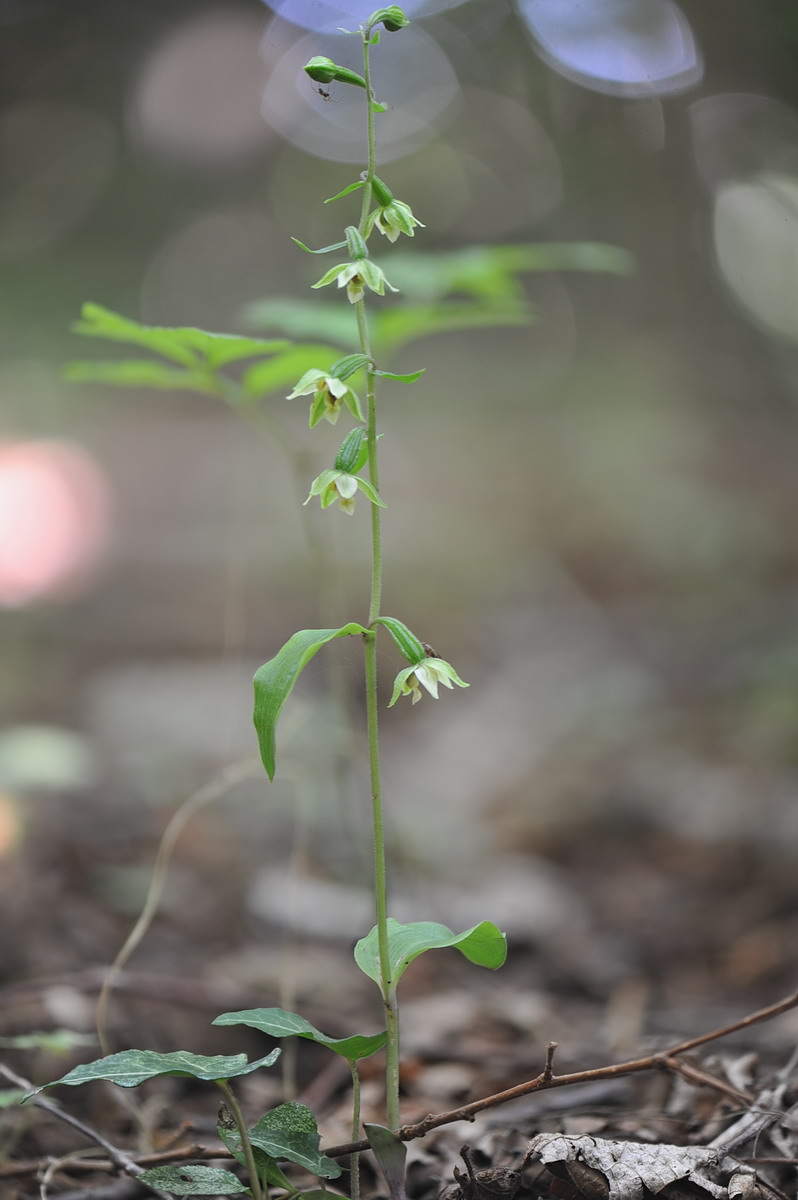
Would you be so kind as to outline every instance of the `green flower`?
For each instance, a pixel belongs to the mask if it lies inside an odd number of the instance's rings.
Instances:
[[[389,707],[395,703],[400,695],[412,695],[412,704],[416,703],[422,698],[421,685],[436,699],[438,698],[438,685],[442,684],[451,690],[454,683],[462,687],[468,687],[448,662],[435,656],[428,656],[400,672],[396,678]]]
[[[363,299],[366,287],[380,295],[384,295],[386,286],[392,291],[399,291],[387,281],[382,270],[373,261],[366,257],[361,257],[349,262],[338,264],[326,272],[312,287],[320,288],[336,281],[339,288],[346,287],[350,303],[356,303]]]
[[[326,509],[337,501],[341,509],[350,515],[354,512],[356,494],[358,489],[364,492],[370,501],[380,507],[386,507],[369,481],[345,471],[328,469],[322,472],[313,482],[308,496],[304,504],[308,504],[312,497],[319,496],[322,509]]]
[[[316,369],[311,369],[304,374],[287,397],[288,400],[301,396],[312,395],[309,422],[310,428],[314,427],[323,419],[334,425],[337,421],[344,403],[356,419],[362,421],[363,417],[358,396],[345,381],[331,371],[326,372]]]
[[[401,232],[413,238],[415,226],[426,228],[423,224],[416,219],[409,205],[401,201],[393,199],[388,203],[381,205],[370,213],[367,219],[366,231],[367,236],[375,227],[393,243],[397,241]]]

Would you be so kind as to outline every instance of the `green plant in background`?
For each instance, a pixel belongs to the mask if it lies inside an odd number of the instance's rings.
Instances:
[[[217,334],[196,329],[143,326],[95,304],[85,304],[76,332],[140,347],[158,358],[72,364],[66,369],[69,380],[192,392],[219,397],[244,415],[262,420],[290,458],[297,478],[306,470],[307,452],[292,445],[280,423],[256,406],[274,389],[291,387],[287,399],[309,398],[309,428],[348,417],[354,420],[332,463],[311,482],[305,504],[317,496],[324,510],[335,505],[351,515],[359,493],[369,508],[371,573],[367,610],[362,620],[296,632],[256,674],[254,716],[263,764],[270,781],[276,771],[276,730],[281,711],[306,664],[333,639],[357,636],[363,643],[376,924],[354,947],[355,963],[380,991],[385,1028],[377,1034],[329,1038],[298,1014],[277,1007],[222,1013],[215,1025],[247,1025],[278,1039],[298,1037],[314,1041],[348,1060],[353,1083],[353,1141],[360,1129],[359,1060],[384,1049],[386,1128],[368,1125],[369,1139],[390,1180],[399,1168],[401,1152],[393,1132],[400,1128],[398,984],[410,963],[430,949],[456,948],[471,962],[495,970],[506,958],[505,936],[487,920],[459,934],[436,922],[398,923],[389,916],[378,721],[377,635],[385,630],[407,665],[396,675],[389,707],[407,695],[415,705],[424,690],[437,699],[439,685],[467,687],[454,668],[399,620],[382,612],[383,556],[378,451],[378,384],[415,382],[423,371],[400,374],[385,369],[387,356],[410,341],[432,333],[475,326],[527,324],[533,317],[517,278],[523,271],[559,269],[629,271],[629,257],[607,245],[475,247],[443,255],[394,254],[387,275],[370,255],[370,243],[383,236],[392,244],[424,227],[406,203],[396,198],[377,172],[375,121],[385,109],[372,89],[370,55],[383,30],[398,32],[409,22],[395,4],[375,11],[358,32],[363,50],[363,75],[317,55],[304,69],[319,86],[334,82],[363,89],[366,114],[367,164],[362,176],[326,203],[360,193],[360,216],[337,243],[315,251],[294,239],[308,254],[342,253],[311,287],[340,291],[344,306],[272,300],[251,308],[249,320],[293,337],[314,337],[310,342]],[[277,1164],[280,1159],[299,1164],[324,1179],[340,1176],[340,1166],[320,1152],[315,1117],[303,1104],[285,1103],[248,1126],[229,1081],[275,1063],[280,1049],[250,1064],[243,1055],[229,1057],[127,1050],[75,1068],[56,1082],[71,1085],[102,1079],[128,1088],[167,1074],[215,1082],[225,1097],[217,1129],[223,1143],[248,1174],[248,1190],[232,1172],[201,1166],[161,1167],[140,1177],[151,1186],[180,1194],[232,1194],[245,1191],[260,1200],[271,1185],[298,1193]],[[373,299],[402,288],[410,302],[373,312]],[[351,1165],[351,1195],[359,1195],[356,1154]],[[238,364],[238,379],[226,372]]]

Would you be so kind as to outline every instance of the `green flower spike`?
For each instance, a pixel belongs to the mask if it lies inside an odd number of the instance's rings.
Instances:
[[[426,228],[414,215],[409,205],[394,198],[393,194],[379,178],[375,177],[372,184],[374,194],[379,204],[368,216],[366,228],[367,236],[375,227],[394,244],[401,233],[413,238],[415,227]]]
[[[310,408],[309,425],[312,429],[323,419],[334,425],[337,421],[344,403],[355,418],[362,421],[363,417],[358,396],[342,379],[330,371],[326,372],[316,369],[311,369],[304,374],[287,397],[289,400],[300,396],[309,395],[313,397]]]
[[[346,287],[350,303],[357,303],[363,299],[366,287],[380,295],[384,295],[386,286],[392,291],[398,291],[387,280],[382,270],[368,258],[365,242],[355,227],[349,226],[346,231],[347,246],[350,253],[350,261],[338,264],[326,272],[312,287],[317,289],[336,281],[338,287]]]
[[[436,656],[429,656],[403,670],[397,675],[389,707],[395,704],[400,695],[412,695],[412,705],[422,699],[421,684],[436,700],[438,697],[438,685],[442,684],[450,690],[455,682],[459,687],[468,687],[448,662]]]

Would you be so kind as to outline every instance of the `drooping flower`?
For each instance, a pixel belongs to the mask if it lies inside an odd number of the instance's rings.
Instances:
[[[437,700],[438,696],[438,687],[440,683],[451,690],[454,683],[461,687],[468,687],[448,662],[436,656],[428,656],[398,673],[394,684],[394,688],[389,707],[393,705],[401,695],[412,695],[412,704],[416,703],[422,698],[421,685]]]
[[[393,243],[398,239],[400,233],[413,237],[415,227],[425,227],[414,215],[409,205],[395,198],[389,188],[380,178],[375,176],[372,181],[372,189],[378,206],[368,215],[366,226],[367,236],[375,227]]]
[[[336,281],[338,287],[346,287],[350,303],[356,303],[363,299],[366,286],[379,295],[384,295],[386,286],[393,291],[398,291],[387,280],[382,270],[369,258],[365,241],[356,227],[350,226],[345,230],[346,244],[350,257],[348,262],[338,264],[326,272],[312,287],[319,288]]]
[[[363,299],[366,287],[380,295],[384,295],[386,287],[395,292],[399,290],[389,283],[380,267],[366,256],[352,261],[338,264],[326,272],[312,287],[316,289],[330,284],[335,281],[339,288],[346,287],[349,301],[354,304]]]
[[[323,419],[334,425],[337,421],[344,403],[356,419],[362,421],[363,417],[358,396],[332,369],[327,372],[317,369],[311,369],[304,374],[286,399],[293,399],[299,396],[309,395],[313,396],[310,409],[309,425],[312,429]]]
[[[357,490],[363,491],[370,501],[380,507],[386,507],[371,483],[359,476],[338,469],[328,470],[322,472],[312,483],[309,495],[304,503],[307,504],[315,496],[319,496],[322,509],[326,509],[337,501],[341,509],[351,516],[354,511]]]

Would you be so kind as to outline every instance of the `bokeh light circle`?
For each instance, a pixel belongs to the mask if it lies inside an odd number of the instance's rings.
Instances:
[[[764,329],[798,342],[798,176],[763,172],[746,180],[731,181],[720,187],[716,195],[714,215],[714,246],[719,271],[726,284],[751,317]]]
[[[671,93],[696,83],[702,76],[701,56],[688,21],[673,0],[519,0],[520,13],[535,41],[538,53],[554,70],[572,81],[592,90],[624,97],[646,96]]]
[[[158,45],[141,71],[129,104],[128,120],[135,139],[148,149],[196,161],[231,161],[260,151],[269,138],[260,114],[260,94],[264,70],[257,51],[263,28],[262,18],[237,8],[226,12],[216,9],[187,20],[169,33]]]
[[[51,441],[0,442],[0,607],[20,607],[39,600],[72,594],[93,568],[107,540],[110,518],[109,492],[101,468],[85,450],[72,443]]]
[[[331,84],[329,101],[320,95],[302,68],[311,57],[322,52],[336,62],[361,72],[356,39],[342,35],[326,36],[322,48],[318,37],[311,33],[290,42],[284,21],[273,21],[262,41],[262,54],[269,73],[262,100],[263,117],[281,136],[306,152],[328,160],[362,163],[364,154],[364,110],[362,89],[348,85]],[[436,42],[419,26],[410,26],[402,32],[400,52],[391,52],[391,43],[386,37],[374,51],[379,56],[377,98],[388,105],[388,110],[377,117],[376,128],[380,163],[384,163],[412,152],[435,137],[459,94],[459,84],[448,58]]]

